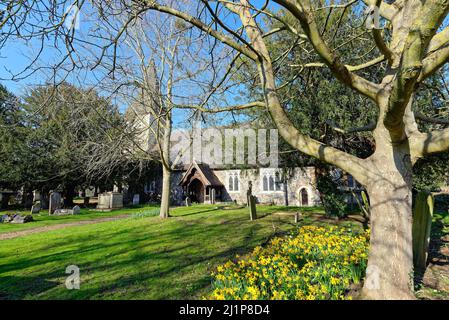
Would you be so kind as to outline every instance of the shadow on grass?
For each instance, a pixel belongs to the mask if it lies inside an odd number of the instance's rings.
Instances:
[[[34,250],[17,256],[0,265],[1,299],[16,299],[31,298],[39,293],[44,298],[81,299],[112,297],[116,295],[128,298],[151,298],[156,299],[197,298],[200,291],[208,287],[211,280],[210,273],[216,265],[232,258],[237,254],[244,255],[252,251],[255,246],[268,241],[271,237],[282,233],[280,228],[271,232],[258,232],[263,228],[268,228],[258,223],[249,222],[247,216],[242,214],[215,214],[218,208],[192,208],[194,212],[174,216],[183,217],[192,214],[192,219],[169,219],[166,223],[151,217],[143,223],[125,222],[118,221],[109,223],[95,232],[89,232],[92,228],[80,228],[65,236],[58,235],[40,239]],[[65,268],[72,264],[80,266],[82,285],[81,290],[68,291],[60,279],[65,277]],[[294,228],[292,223],[280,220],[275,222],[281,227]],[[8,245],[15,243],[25,247],[25,243],[9,241]],[[121,224],[118,231],[114,227],[114,223]],[[27,273],[26,277],[15,276]],[[88,277],[83,285],[84,275]]]
[[[20,300],[31,296],[35,296],[39,294],[44,291],[46,291],[61,285],[61,283],[57,281],[50,281],[46,279],[53,278],[62,275],[58,272],[52,272],[54,273],[49,273],[42,277],[29,277],[9,276],[1,277],[0,294],[0,300]]]

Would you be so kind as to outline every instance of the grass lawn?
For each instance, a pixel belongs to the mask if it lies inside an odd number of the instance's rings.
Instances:
[[[0,241],[0,299],[186,299],[199,298],[209,290],[211,281],[210,273],[215,266],[233,258],[237,254],[243,255],[276,234],[285,233],[296,227],[293,223],[293,217],[276,216],[269,213],[281,210],[281,207],[263,206],[258,207],[259,220],[251,222],[246,208],[232,207],[226,210],[221,207],[205,205],[204,206],[180,207],[172,210],[173,217],[167,220],[161,220],[158,216],[148,217],[136,215],[120,220],[80,226],[74,226],[13,239]],[[65,270],[68,265],[76,265],[80,268],[81,286],[80,290],[67,290],[64,285],[66,277]],[[319,223],[316,214],[306,213],[301,224]],[[39,221],[29,225],[50,223],[52,217],[44,217]],[[90,218],[106,214],[85,214]],[[284,210],[298,210],[293,207]],[[78,219],[77,215],[69,219]],[[134,212],[128,209],[123,211]]]
[[[135,206],[135,207],[116,210],[109,212],[98,212],[83,208],[80,213],[76,215],[54,216],[49,215],[47,210],[41,210],[41,213],[37,214],[33,214],[33,218],[35,221],[31,223],[21,224],[9,224],[11,223],[0,224],[0,234],[3,233],[23,230],[33,228],[58,224],[76,222],[86,220],[93,220],[101,218],[112,217],[127,214],[142,214],[146,215],[150,214],[157,215],[159,209],[155,206]],[[24,211],[12,210],[0,211],[0,215],[8,213],[18,213],[24,215],[30,214],[30,210]]]

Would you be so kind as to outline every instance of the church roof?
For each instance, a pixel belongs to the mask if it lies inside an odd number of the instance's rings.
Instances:
[[[202,163],[198,163],[194,160],[183,176],[179,184],[180,185],[188,185],[191,181],[192,176],[197,174],[202,183],[206,186],[221,187],[223,185],[207,164]]]

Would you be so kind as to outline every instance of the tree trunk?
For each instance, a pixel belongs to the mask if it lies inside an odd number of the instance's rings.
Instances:
[[[171,192],[170,187],[171,189],[171,171],[167,169],[163,166],[163,174],[162,193],[161,198],[160,217],[163,218],[168,218],[169,216],[170,196]]]
[[[365,282],[362,292],[362,298],[369,299],[414,299],[413,290],[413,262],[412,239],[412,193],[411,189],[412,165],[407,141],[397,146],[382,140],[382,142],[376,144],[378,148],[372,158],[371,175],[367,186],[370,202],[371,241]]]
[[[170,143],[172,128],[172,116],[171,111],[168,111],[166,115],[165,121],[165,126],[163,136],[163,144],[161,152],[163,175],[162,187],[161,204],[160,213],[160,217],[165,219],[169,217],[169,211],[171,191],[171,170],[170,151],[171,141]],[[171,97],[171,84],[169,84],[169,97]],[[170,101],[169,99],[167,105],[170,105]]]

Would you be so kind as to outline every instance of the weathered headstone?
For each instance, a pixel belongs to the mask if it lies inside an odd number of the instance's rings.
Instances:
[[[53,215],[58,215],[56,216],[64,215],[68,215],[69,213],[68,214],[68,209],[56,209],[53,213]]]
[[[250,205],[249,206],[250,216],[250,220],[252,221],[257,219],[256,206],[256,197],[252,195],[250,195],[249,198]]]
[[[49,202],[49,214],[53,214],[57,209],[60,209],[61,205],[61,194],[58,192],[52,192],[50,193]]]
[[[121,193],[107,192],[105,193],[99,194],[98,198],[98,202],[97,209],[106,210],[104,209],[109,210],[114,209],[123,208],[123,194]]]
[[[57,209],[54,211],[54,215],[72,215],[79,214],[80,212],[80,208],[79,206],[75,206],[71,209]]]
[[[41,195],[39,190],[34,190],[33,193],[33,203],[35,203],[39,201],[41,201]]]
[[[98,195],[98,200],[97,209],[100,210],[109,210],[123,208],[123,193],[111,192],[106,192]]]
[[[31,214],[35,214],[39,213],[41,209],[41,204],[39,200],[38,202],[37,202],[32,206],[31,210]]]
[[[133,205],[139,205],[140,201],[140,195],[138,194],[134,194],[133,199]]]
[[[191,206],[191,201],[190,197],[186,197],[185,202],[185,203],[187,207]]]
[[[213,188],[209,191],[211,192],[210,195],[210,202],[211,204],[215,204],[216,200],[216,192],[214,188]]]
[[[15,214],[10,222],[10,223],[15,224],[21,224],[30,222],[34,221],[33,217],[30,215],[26,215],[24,216],[17,214],[16,215]]]
[[[73,215],[81,213],[80,212],[80,207],[78,206],[74,206],[72,210],[72,213]]]

